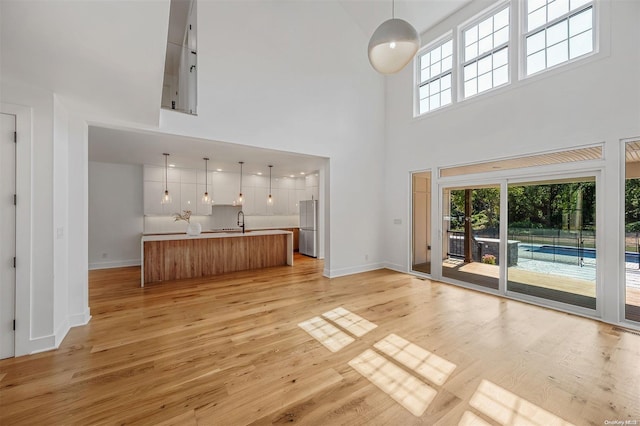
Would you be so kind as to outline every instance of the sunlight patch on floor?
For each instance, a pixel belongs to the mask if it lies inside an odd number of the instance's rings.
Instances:
[[[475,414],[469,411],[465,411],[458,425],[459,426],[493,426]]]
[[[518,424],[534,426],[573,426],[573,424],[508,391],[501,387],[489,381],[483,380],[469,402],[472,407],[491,418],[502,425],[511,425]]]
[[[343,332],[320,317],[315,317],[300,323],[297,325],[304,330],[320,343],[332,352],[337,352],[355,340],[352,337]]]
[[[417,417],[421,416],[436,396],[437,391],[377,353],[370,349],[364,352],[349,362],[349,365],[410,412]]]
[[[339,307],[324,313],[323,312],[322,316],[332,321],[340,326],[350,333],[358,337],[360,337],[377,327],[377,325],[341,307]]]

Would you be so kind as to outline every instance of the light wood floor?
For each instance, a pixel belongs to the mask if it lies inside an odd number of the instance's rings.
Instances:
[[[197,279],[155,284],[139,289],[139,267],[91,272],[90,279],[90,306],[93,317],[88,326],[72,329],[59,350],[0,362],[0,425],[178,424],[225,425],[298,423],[312,425],[456,425],[480,419],[490,424],[510,424],[527,417],[540,426],[560,418],[577,425],[603,425],[606,420],[640,420],[640,336],[595,321],[386,270],[377,271],[329,280],[321,276],[322,262],[297,255],[294,267],[277,267],[257,272],[246,271],[209,279]],[[438,392],[420,418],[415,416],[349,366],[350,362],[392,332],[456,366],[443,384],[422,381]],[[378,325],[334,354],[316,341],[296,324],[340,306]],[[398,364],[405,372],[417,376],[412,369]]]

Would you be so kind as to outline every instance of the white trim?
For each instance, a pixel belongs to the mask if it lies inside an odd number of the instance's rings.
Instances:
[[[91,270],[109,269],[122,267],[141,266],[141,259],[134,259],[132,260],[113,261],[105,262],[98,262],[90,263],[88,269]]]
[[[90,314],[90,308],[87,307],[85,311],[79,314],[75,314],[68,316],[68,320],[70,327],[74,327],[81,326],[88,324],[92,317]]]
[[[381,264],[382,268],[391,270],[402,273],[408,273],[413,274],[416,272],[408,270],[407,269],[404,265],[398,264],[391,262],[384,262]]]
[[[17,142],[16,149],[16,192],[18,201],[16,207],[16,275],[15,312],[16,324],[14,357],[32,353],[31,326],[31,312],[32,275],[31,264],[32,242],[32,220],[31,203],[32,191],[31,187],[32,151],[33,140],[32,135],[33,111],[30,107],[1,103],[0,110],[4,113],[15,115],[16,119]]]
[[[34,339],[30,339],[29,344],[29,351],[22,355],[27,355],[39,353],[57,349],[57,347],[55,344],[55,335],[50,335],[39,337]]]
[[[56,331],[55,330],[54,336],[54,340],[55,348],[57,349],[65,338],[71,327],[69,321],[69,320],[66,316]]]
[[[333,269],[328,271],[325,269],[324,275],[329,278],[334,278],[366,272],[377,270],[385,268],[384,263],[380,262],[381,263],[373,263],[364,265],[349,267]]]

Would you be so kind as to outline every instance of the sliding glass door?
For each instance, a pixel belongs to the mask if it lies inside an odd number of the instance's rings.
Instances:
[[[590,309],[596,309],[596,267],[597,261],[596,238],[596,186],[595,177],[572,178],[508,184],[508,253],[510,260],[507,272],[507,291],[536,297]]]
[[[640,321],[640,141],[625,143],[625,310],[625,320]]]
[[[445,277],[497,290],[499,286],[499,267],[501,260],[501,244],[499,235],[500,221],[500,186],[496,184],[453,187],[444,188],[442,194],[443,200],[442,275]]]
[[[431,171],[417,172],[412,174],[412,243],[412,270],[418,272],[429,274],[431,273],[431,228],[430,224],[431,218]]]

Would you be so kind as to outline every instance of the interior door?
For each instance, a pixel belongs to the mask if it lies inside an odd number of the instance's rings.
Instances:
[[[16,236],[15,232],[16,214],[14,201],[15,187],[15,144],[14,140],[15,124],[15,115],[0,113],[0,236],[0,295],[0,358],[14,357],[14,336],[13,323],[15,316],[15,269],[14,265]]]

